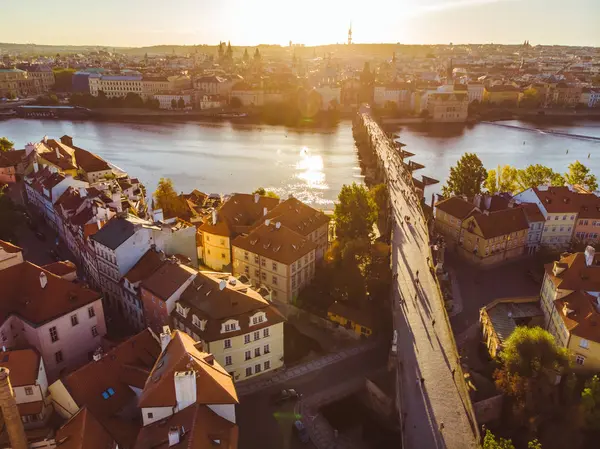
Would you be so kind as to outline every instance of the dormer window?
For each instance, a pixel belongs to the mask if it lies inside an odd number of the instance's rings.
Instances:
[[[228,321],[222,324],[221,334],[222,333],[231,332],[235,331],[240,330],[239,322],[236,320],[228,320]]]
[[[266,322],[267,320],[266,314],[263,312],[257,312],[257,313],[250,317],[250,321],[249,325],[252,326],[260,324]]]
[[[196,315],[193,315],[192,318],[192,323],[202,331],[204,331],[206,326],[207,320],[203,320],[199,319]]]
[[[186,319],[189,309],[184,308],[180,303],[177,303],[176,308],[178,314]]]

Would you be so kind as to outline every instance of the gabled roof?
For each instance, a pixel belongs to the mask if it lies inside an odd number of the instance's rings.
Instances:
[[[463,220],[471,214],[475,210],[477,209],[473,204],[459,197],[451,197],[438,202],[435,204],[435,208],[440,210],[459,220]]]
[[[166,347],[147,380],[139,402],[139,408],[175,406],[177,403],[175,394],[174,373],[194,370],[196,378],[196,404],[238,404],[238,397],[231,377],[219,364],[215,363],[212,355],[198,350],[193,339],[188,335],[177,330],[172,333],[171,340]]]
[[[192,277],[198,272],[194,269],[178,263],[177,258],[171,258],[161,265],[145,279],[141,282],[141,287],[149,291],[162,300],[166,300],[170,297]]]
[[[260,217],[254,227],[256,228],[268,218],[274,223],[280,221],[281,225],[289,228],[305,237],[311,234],[311,233],[329,222],[329,218],[324,213],[309,206],[295,198],[291,197],[277,205],[264,217]]]
[[[240,235],[233,240],[232,246],[237,247],[287,265],[291,264],[316,248],[316,244],[303,236],[287,227],[281,226],[277,230],[276,223],[271,223],[270,225],[262,224],[253,230],[247,235]]]
[[[20,150],[13,150],[6,152],[0,152],[0,167],[13,167],[19,164],[22,160],[25,155],[25,150],[24,149]]]
[[[10,379],[12,387],[18,387],[22,386],[35,385],[39,375],[41,358],[38,352],[34,349],[23,349],[21,350],[13,350],[0,352],[0,367],[8,368],[10,372]]]
[[[549,213],[557,213],[574,214],[578,212],[580,207],[580,196],[585,194],[580,194],[565,186],[547,186],[542,189],[538,188],[533,188],[534,193],[537,195],[541,203],[548,212]]]
[[[518,207],[522,207],[524,209],[527,220],[531,223],[534,222],[544,222],[545,218],[540,209],[536,203],[523,203]]]
[[[97,155],[88,151],[78,147],[74,147],[75,153],[75,157],[78,167],[87,173],[102,171],[111,170],[111,168],[107,162]]]
[[[545,265],[545,270],[547,274],[552,281],[556,288],[564,290],[600,291],[600,267],[597,256],[595,257],[592,265],[586,266],[585,254],[582,252],[572,254],[568,254],[561,257],[559,261]],[[555,264],[559,264],[559,268],[566,268],[561,273],[554,275],[553,271]]]
[[[257,292],[228,274],[205,272],[200,272],[194,280],[182,294],[178,302],[182,307],[190,309],[186,317],[181,317],[175,308],[171,315],[191,328],[198,334],[203,341],[210,342],[230,338],[277,324],[285,321],[283,315]],[[221,334],[222,324],[230,319],[238,320],[240,329],[226,334]],[[250,326],[250,317],[258,312],[264,312],[266,316],[266,322]],[[207,320],[203,331],[193,324],[193,314],[201,320]],[[220,282],[225,282],[225,287],[220,290]]]
[[[473,214],[472,218],[477,224],[482,233],[482,238],[488,239],[497,237],[528,229],[529,225],[525,216],[525,211],[521,208],[510,208],[486,214],[482,213],[477,213]]]
[[[579,290],[573,292],[566,296],[554,301],[554,304],[559,316],[563,321],[568,331],[572,334],[588,340],[600,343],[600,314],[596,308],[597,298],[584,291]]]
[[[153,248],[150,248],[139,260],[122,278],[127,279],[132,284],[142,281],[151,275],[155,271],[165,262],[164,253],[157,251]]]
[[[169,449],[168,433],[171,428],[185,429],[185,434],[180,436],[180,442],[176,447],[195,449],[213,449],[217,447],[223,449],[238,449],[238,426],[213,412],[207,405],[194,404],[163,420],[157,421],[140,429],[134,449]]]
[[[111,449],[115,446],[115,441],[104,426],[100,423],[86,407],[83,407],[68,421],[57,431],[56,436],[57,447],[61,449]]]
[[[100,294],[79,284],[74,284],[32,263],[26,261],[0,271],[0,323],[9,316],[14,314],[29,322],[34,327],[51,321],[81,307],[101,299]],[[48,283],[42,288],[40,278],[42,274]]]
[[[45,265],[42,268],[56,275],[57,276],[62,277],[66,275],[77,271],[75,264],[70,261],[66,260],[67,261],[59,261]]]
[[[101,244],[113,250],[114,250],[131,237],[136,232],[137,228],[136,223],[135,223],[127,218],[121,218],[115,216],[104,225],[99,231],[94,234],[91,238]]]

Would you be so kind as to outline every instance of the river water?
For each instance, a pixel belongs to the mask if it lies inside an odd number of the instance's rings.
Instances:
[[[336,128],[320,129],[292,129],[280,126],[221,123],[177,122],[153,123],[128,123],[51,120],[9,119],[0,122],[0,136],[7,136],[20,149],[29,141],[39,141],[45,134],[54,139],[66,134],[73,137],[76,145],[94,152],[138,178],[153,192],[160,177],[171,177],[178,191],[187,192],[195,188],[210,193],[250,192],[260,186],[271,189],[283,196],[290,194],[321,208],[331,209],[342,184],[362,181],[350,121],[343,121]],[[415,172],[444,181],[451,167],[464,152],[476,152],[488,169],[501,164],[511,164],[520,167],[533,163],[542,163],[563,173],[569,163],[578,159],[600,176],[600,122],[577,122],[567,125],[535,125],[515,121],[494,124],[482,123],[471,126],[408,126],[395,128],[408,151],[415,153],[414,161],[427,165],[425,169]],[[427,189],[427,196],[440,190],[441,183]]]

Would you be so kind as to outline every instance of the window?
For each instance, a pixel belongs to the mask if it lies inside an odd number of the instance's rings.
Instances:
[[[245,351],[245,360],[250,360],[251,358],[251,351]]]
[[[566,220],[567,218],[567,217],[565,214],[562,218],[562,220]]]
[[[570,217],[570,220],[574,220],[575,218],[574,214],[573,216],[572,214]]]
[[[276,284],[277,286],[278,280],[277,276],[274,276],[273,274],[272,278],[272,282],[275,286]]]
[[[560,217],[556,216],[554,217],[555,221],[559,219],[559,218]]]
[[[148,419],[152,419],[153,418],[153,414],[152,412],[148,412],[147,415]]]
[[[229,339],[225,339],[224,342],[224,349],[230,349],[231,347],[231,340]]]
[[[253,337],[254,341],[258,340],[260,337],[260,332],[258,331],[256,331],[253,333]]]
[[[95,315],[95,310],[93,306],[89,306],[91,307],[88,307],[88,314],[89,318],[93,318]]]
[[[226,257],[225,253],[221,253],[221,258],[223,259],[227,258]]]
[[[75,326],[79,324],[78,322],[78,318],[76,314],[70,316],[72,326]]]
[[[55,354],[55,360],[57,364],[61,363],[63,360],[63,355],[62,351],[57,351]]]
[[[265,371],[270,369],[270,361],[265,361],[264,364],[264,369]]]
[[[247,251],[245,252],[244,253],[244,258],[245,260],[249,260],[249,256]]]
[[[264,349],[264,354],[266,354],[270,353],[270,345],[268,344],[266,345],[265,345],[263,349]]]
[[[266,265],[266,261],[263,257],[261,260],[261,266],[265,267]]]
[[[273,271],[277,271],[277,264],[276,262],[272,262],[272,267]]]
[[[55,342],[59,340],[59,339],[56,327],[52,327],[49,329],[50,339],[51,337],[51,342]]]
[[[255,366],[255,373],[260,373],[261,371],[261,366],[262,365],[258,364],[256,365]]]
[[[98,336],[97,326],[92,326],[91,331],[93,337],[94,337]]]
[[[263,331],[263,336],[264,338],[269,337],[269,328],[265,328]]]
[[[249,266],[245,266],[244,269],[245,274],[248,275],[249,275]]]
[[[256,255],[254,257],[254,261],[257,265],[259,262],[259,257],[260,256]]]
[[[33,395],[33,388],[31,387],[25,387],[25,394],[28,396]]]
[[[261,275],[262,280],[265,280],[265,282],[267,277],[266,272],[262,272]]]
[[[585,339],[581,339],[580,342],[579,346],[582,348],[588,349],[589,347],[589,341]]]
[[[581,355],[577,355],[575,360],[577,365],[584,365],[585,357]]]
[[[246,344],[250,343],[250,335],[248,334],[249,335],[245,335],[244,338],[244,343]]]
[[[231,365],[232,365],[232,357],[230,356],[226,356],[225,359],[225,364],[226,366]]]
[[[246,377],[248,377],[252,375],[252,369],[253,368],[249,367],[247,368],[246,369]]]

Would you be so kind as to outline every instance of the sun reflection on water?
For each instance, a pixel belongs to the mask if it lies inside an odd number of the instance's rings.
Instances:
[[[302,180],[306,183],[308,188],[315,189],[325,190],[329,188],[326,182],[324,168],[323,158],[319,155],[313,155],[307,147],[303,147],[300,152],[300,160],[296,163],[295,167],[298,172],[296,175],[297,178]]]

